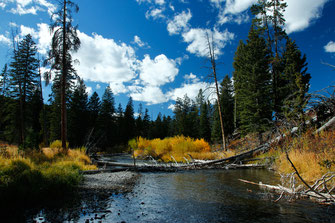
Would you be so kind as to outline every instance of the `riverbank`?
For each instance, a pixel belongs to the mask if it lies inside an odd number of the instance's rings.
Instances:
[[[139,173],[127,171],[122,171],[120,172],[106,173],[88,174],[84,174],[82,183],[79,186],[79,191],[82,190],[89,191],[97,193],[104,193],[108,194],[113,193],[123,193],[132,191],[133,188],[141,175]]]

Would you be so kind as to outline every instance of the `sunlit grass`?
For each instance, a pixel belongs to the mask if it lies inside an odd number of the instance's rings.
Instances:
[[[134,139],[129,142],[130,147],[134,149],[134,153],[135,157],[140,158],[145,158],[149,157],[166,162],[186,162],[192,159],[207,160],[211,160],[223,158],[230,155],[226,152],[227,153],[219,152],[213,152],[209,144],[203,139],[193,139],[189,137],[180,136],[176,136],[163,139],[156,139],[150,140],[140,137]]]
[[[40,150],[34,150],[20,151],[17,147],[7,145],[0,148],[0,192],[13,196],[21,196],[26,197],[35,196],[39,196],[43,194],[60,194],[68,192],[75,188],[78,185],[82,178],[80,171],[96,169],[96,166],[90,164],[91,162],[89,158],[86,154],[86,148],[69,149],[65,152],[61,149],[57,147],[49,148],[43,148]]]
[[[300,174],[306,181],[311,183],[320,178],[326,173],[335,171],[335,130],[323,132],[317,135],[312,134],[312,132],[308,132],[299,137],[292,138],[288,138],[282,145],[277,147],[278,151],[282,151],[275,163],[274,167],[278,171],[282,173],[289,173],[294,172],[283,151],[287,148],[289,157],[296,167]]]

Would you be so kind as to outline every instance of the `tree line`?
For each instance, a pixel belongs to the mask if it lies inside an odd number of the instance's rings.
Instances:
[[[173,117],[158,114],[155,120],[148,115],[148,109],[143,110],[141,105],[136,118],[131,97],[125,109],[120,105],[116,108],[112,89],[107,87],[101,99],[95,91],[89,98],[84,83],[77,74],[74,68],[71,53],[79,48],[80,41],[76,33],[76,27],[72,26],[71,8],[79,9],[72,1],[63,0],[51,27],[54,32],[51,48],[43,64],[51,69],[43,74],[40,71],[40,61],[37,54],[37,46],[29,34],[20,41],[13,40],[13,55],[10,63],[5,65],[1,73],[0,88],[0,140],[19,144],[23,148],[38,148],[41,142],[46,145],[55,140],[62,139],[63,148],[65,139],[74,147],[85,146],[105,149],[127,144],[128,140],[137,136],[149,138],[163,138],[168,136],[181,135],[205,139],[210,142],[218,142],[222,140],[220,116],[218,110],[219,104],[224,133],[228,141],[234,133],[239,133],[243,136],[250,133],[262,134],[284,119],[299,123],[304,123],[304,109],[307,104],[310,75],[307,71],[306,55],[302,54],[297,45],[284,31],[285,22],[283,15],[286,5],[282,0],[260,0],[251,8],[254,15],[247,39],[240,41],[234,56],[232,79],[227,74],[221,81],[216,102],[210,103],[203,92],[207,89],[201,89],[196,99],[192,101],[187,95],[176,100]],[[43,103],[42,80],[43,75],[47,83],[52,79],[52,86],[48,104]]]

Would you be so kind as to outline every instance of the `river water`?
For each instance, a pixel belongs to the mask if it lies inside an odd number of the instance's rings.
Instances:
[[[278,202],[274,202],[278,195],[267,192],[254,185],[249,185],[239,181],[238,179],[243,179],[271,184],[278,184],[279,180],[272,171],[264,170],[217,170],[187,171],[172,173],[143,173],[132,192],[124,194],[114,194],[107,196],[95,196],[83,197],[72,202],[65,202],[59,206],[53,207],[44,207],[26,212],[26,220],[32,222],[33,220],[51,222],[248,222],[335,222],[335,208],[303,200],[291,202],[285,199]]]

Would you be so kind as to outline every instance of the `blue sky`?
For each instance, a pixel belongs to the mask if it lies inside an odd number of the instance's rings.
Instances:
[[[94,1],[86,0],[74,0],[80,7],[79,13],[74,15],[74,23],[79,25],[78,33],[82,43],[81,49],[72,56],[80,61],[76,66],[79,75],[85,80],[89,94],[96,90],[101,97],[106,86],[110,85],[115,95],[116,103],[122,103],[124,108],[130,95],[133,97],[136,112],[138,104],[142,103],[144,108],[148,108],[154,120],[159,112],[165,114],[172,115],[172,106],[177,97],[182,97],[186,94],[193,99],[200,89],[208,86],[206,76],[210,71],[205,67],[209,65],[207,61],[206,33],[213,34],[216,45],[219,65],[219,74],[222,79],[227,73],[230,77],[233,71],[232,62],[239,40],[245,40],[251,23],[250,6],[257,0],[98,0]],[[287,0],[288,7],[285,13],[286,29],[292,39],[296,41],[302,52],[306,54],[309,65],[308,70],[311,74],[311,92],[321,89],[335,82],[335,73],[332,68],[322,65],[322,61],[335,65],[335,0]],[[57,7],[57,0],[0,0],[0,67],[10,61],[11,53],[10,35],[11,29],[17,30],[20,38],[29,33],[33,35],[42,57],[50,47],[50,33],[48,29],[50,22],[50,15]],[[50,91],[50,86],[44,90],[46,98]]]

